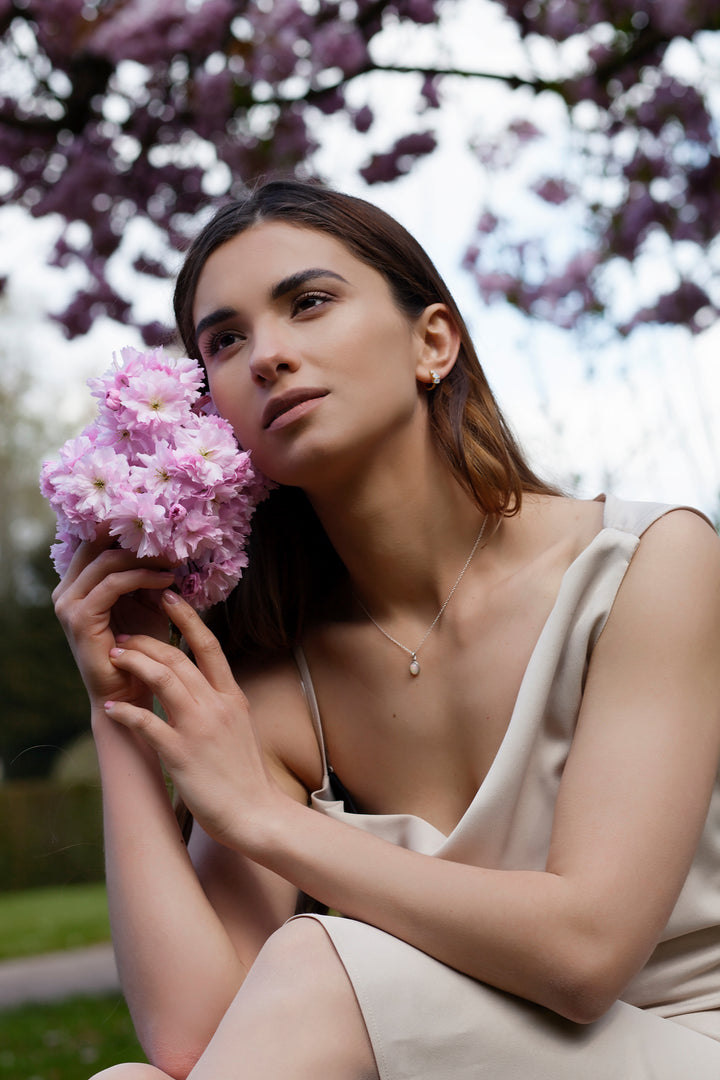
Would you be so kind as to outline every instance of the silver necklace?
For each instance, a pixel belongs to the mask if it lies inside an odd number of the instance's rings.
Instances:
[[[409,673],[415,677],[420,674],[421,668],[417,658],[417,654],[438,622],[462,579],[470,564],[483,536],[487,520],[486,514],[469,555],[456,580],[439,610],[418,645],[413,650],[408,647],[389,634],[374,618],[357,597],[357,601],[363,611],[380,632],[390,641],[410,656]]]

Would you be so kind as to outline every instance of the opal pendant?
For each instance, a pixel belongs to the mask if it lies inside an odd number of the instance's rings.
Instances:
[[[412,676],[417,676],[420,672],[420,665],[414,653],[413,654],[409,666],[409,670]]]

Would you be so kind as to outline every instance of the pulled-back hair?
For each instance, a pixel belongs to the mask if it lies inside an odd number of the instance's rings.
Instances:
[[[216,249],[255,224],[276,220],[331,235],[353,255],[385,277],[398,309],[414,320],[429,304],[445,304],[461,336],[457,362],[439,386],[428,395],[429,420],[436,445],[457,478],[484,513],[508,516],[519,511],[523,493],[557,494],[532,471],[508,427],[485,378],[467,328],[444,281],[420,244],[393,217],[366,201],[311,182],[272,180],[257,187],[247,198],[223,206],[191,245],[177,280],[173,308],[187,355],[201,359],[194,329],[193,308],[197,284],[207,259]],[[298,640],[307,621],[318,616],[343,580],[344,570],[310,504],[300,489],[279,486],[256,511],[249,551],[250,566],[224,610],[225,633],[218,624],[219,611],[212,618],[229,652],[270,651],[289,648]]]

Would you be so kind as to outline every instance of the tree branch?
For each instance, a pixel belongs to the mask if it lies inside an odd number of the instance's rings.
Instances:
[[[455,76],[468,79],[484,79],[504,82],[512,89],[526,87],[538,93],[547,90],[557,91],[562,83],[556,80],[529,79],[514,75],[492,72],[487,72],[457,68],[443,68],[431,66],[411,66],[374,64],[368,70],[402,74],[419,74],[426,77]]]
[[[470,70],[459,68],[445,68],[421,65],[411,66],[369,63],[361,69],[349,75],[343,75],[334,82],[322,87],[310,86],[306,92],[293,97],[278,95],[263,100],[262,104],[286,105],[301,101],[311,103],[315,99],[332,92],[360,77],[375,72],[404,75],[415,74],[429,78],[448,76],[455,76],[467,79],[483,79],[504,82],[510,89],[527,88],[538,94],[544,91],[550,91],[561,94],[565,80],[527,79],[516,75]]]
[[[624,52],[619,52],[597,66],[592,74],[602,83],[607,83],[616,73],[629,65],[636,65],[660,46],[668,46],[671,40],[667,35],[659,32],[651,26],[636,35],[630,47]]]

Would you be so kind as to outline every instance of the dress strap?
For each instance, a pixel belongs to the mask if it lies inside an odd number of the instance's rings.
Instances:
[[[658,519],[675,510],[689,510],[703,519],[714,529],[714,524],[703,512],[694,507],[681,504],[668,504],[640,501],[628,501],[609,494],[598,496],[598,501],[604,501],[604,527],[617,529],[639,537]]]
[[[329,771],[321,718],[315,691],[306,656],[301,645],[296,645],[293,651],[294,658],[300,677],[302,686],[311,716],[322,758],[324,774],[323,779],[323,786],[327,783]]]
[[[300,676],[303,689],[312,719],[322,759],[324,772],[321,790],[334,799],[343,804],[345,812],[356,814],[364,812],[359,807],[351,793],[345,786],[335,772],[328,760],[327,756],[320,712],[315,691],[306,656],[302,647],[298,645],[294,650],[294,657]]]

